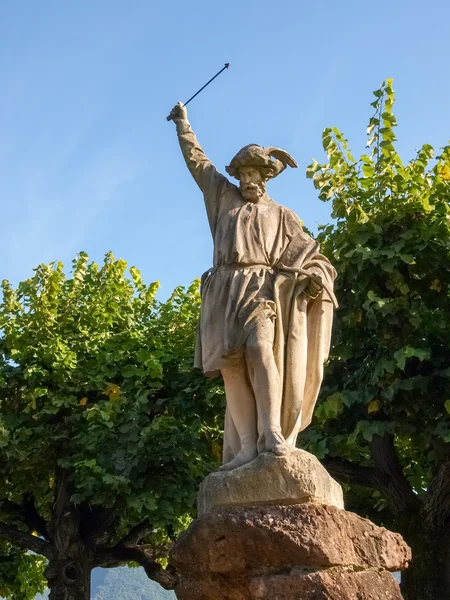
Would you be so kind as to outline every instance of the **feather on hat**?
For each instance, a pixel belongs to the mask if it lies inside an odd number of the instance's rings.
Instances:
[[[270,147],[264,148],[255,144],[250,144],[241,149],[235,156],[226,168],[227,173],[239,180],[238,171],[240,167],[254,167],[260,169],[264,174],[267,179],[273,178],[280,174],[287,166],[294,168],[298,166],[292,156],[282,149],[274,147]]]

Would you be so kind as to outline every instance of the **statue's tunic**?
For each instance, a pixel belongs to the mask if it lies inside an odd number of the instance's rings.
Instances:
[[[250,331],[263,319],[275,320],[275,332],[274,352],[284,388],[282,392],[284,411],[282,427],[285,438],[293,444],[300,428],[304,427],[301,417],[305,390],[312,383],[307,368],[312,373],[314,365],[308,352],[315,352],[319,382],[314,384],[310,393],[312,406],[316,400],[322,377],[323,362],[328,355],[334,297],[332,287],[335,272],[329,261],[318,252],[318,244],[303,232],[299,219],[292,211],[270,200],[253,203],[245,201],[238,188],[221,175],[205,155],[187,121],[179,121],[177,125],[179,141],[187,166],[203,193],[209,222],[214,242],[214,267],[202,277],[202,300],[196,363],[207,375],[214,376],[223,366],[236,362],[241,354]],[[310,300],[302,293],[311,275],[319,276],[326,289],[318,302]],[[307,321],[317,340],[308,339]],[[239,448],[235,447],[229,455],[235,454]],[[312,413],[312,408],[308,412],[308,423]],[[329,305],[322,311],[324,301]]]
[[[186,126],[179,133],[180,144],[189,169],[203,193],[214,244],[214,268],[205,274],[202,284],[202,302],[200,328],[201,336],[201,367],[206,374],[213,374],[231,361],[235,361],[253,327],[262,319],[275,318],[274,291],[274,269],[290,241],[302,230],[298,217],[290,210],[271,201],[263,201],[256,204],[244,200],[238,188],[221,175],[207,158],[190,127]]]

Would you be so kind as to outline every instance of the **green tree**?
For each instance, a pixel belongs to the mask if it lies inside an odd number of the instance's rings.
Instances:
[[[303,433],[303,443],[322,458],[325,465],[337,479],[348,484],[348,507],[400,531],[413,549],[413,562],[402,577],[402,591],[408,600],[443,600],[448,598],[450,586],[450,197],[450,147],[446,145],[435,159],[431,145],[422,146],[413,160],[404,165],[395,149],[394,93],[391,80],[387,80],[374,94],[374,114],[368,125],[368,152],[355,161],[344,137],[337,128],[324,130],[323,145],[328,157],[327,164],[312,163],[307,171],[323,201],[332,201],[335,223],[323,228],[319,236],[324,251],[336,266],[338,273],[336,292],[341,305],[336,315],[333,345],[320,402],[316,411],[314,425]]]
[[[195,493],[199,482],[213,467],[217,451],[223,391],[191,368],[199,301],[198,281],[188,289],[177,288],[165,304],[154,300],[158,284],[145,285],[137,269],[131,268],[127,277],[126,263],[108,254],[101,269],[82,252],[74,261],[72,277],[65,276],[62,263],[38,266],[33,277],[14,289],[4,280],[0,321],[0,539],[47,558],[46,574],[51,600],[89,599],[90,570],[98,565],[110,567],[132,562],[142,565],[148,576],[170,590],[176,582],[175,573],[162,567],[171,541],[188,523],[195,506]]]

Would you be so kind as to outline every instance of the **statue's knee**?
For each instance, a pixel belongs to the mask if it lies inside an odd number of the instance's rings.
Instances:
[[[265,341],[254,339],[249,341],[246,348],[247,352],[247,358],[253,365],[258,364],[264,364],[269,360],[273,359],[273,345],[264,340]]]

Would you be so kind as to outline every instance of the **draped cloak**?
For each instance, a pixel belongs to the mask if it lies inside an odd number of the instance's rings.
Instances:
[[[319,251],[319,245],[303,231],[298,217],[290,210],[270,200],[253,203],[244,200],[238,188],[219,173],[204,153],[187,121],[179,121],[177,127],[179,141],[187,166],[203,193],[214,245],[213,267],[202,276],[202,301],[197,340],[195,363],[208,376],[215,377],[223,366],[238,362],[242,356],[248,335],[262,321],[269,318],[275,323],[274,356],[279,373],[282,399],[281,418],[282,433],[289,444],[295,445],[297,434],[310,423],[322,380],[324,363],[329,353],[333,312],[336,301],[333,291],[333,283],[336,273],[330,262]],[[240,449],[239,437],[228,410],[225,419],[224,446],[224,462],[232,459]],[[324,288],[314,300],[303,293],[311,278],[317,278]],[[263,430],[259,423],[258,449],[264,449]]]

